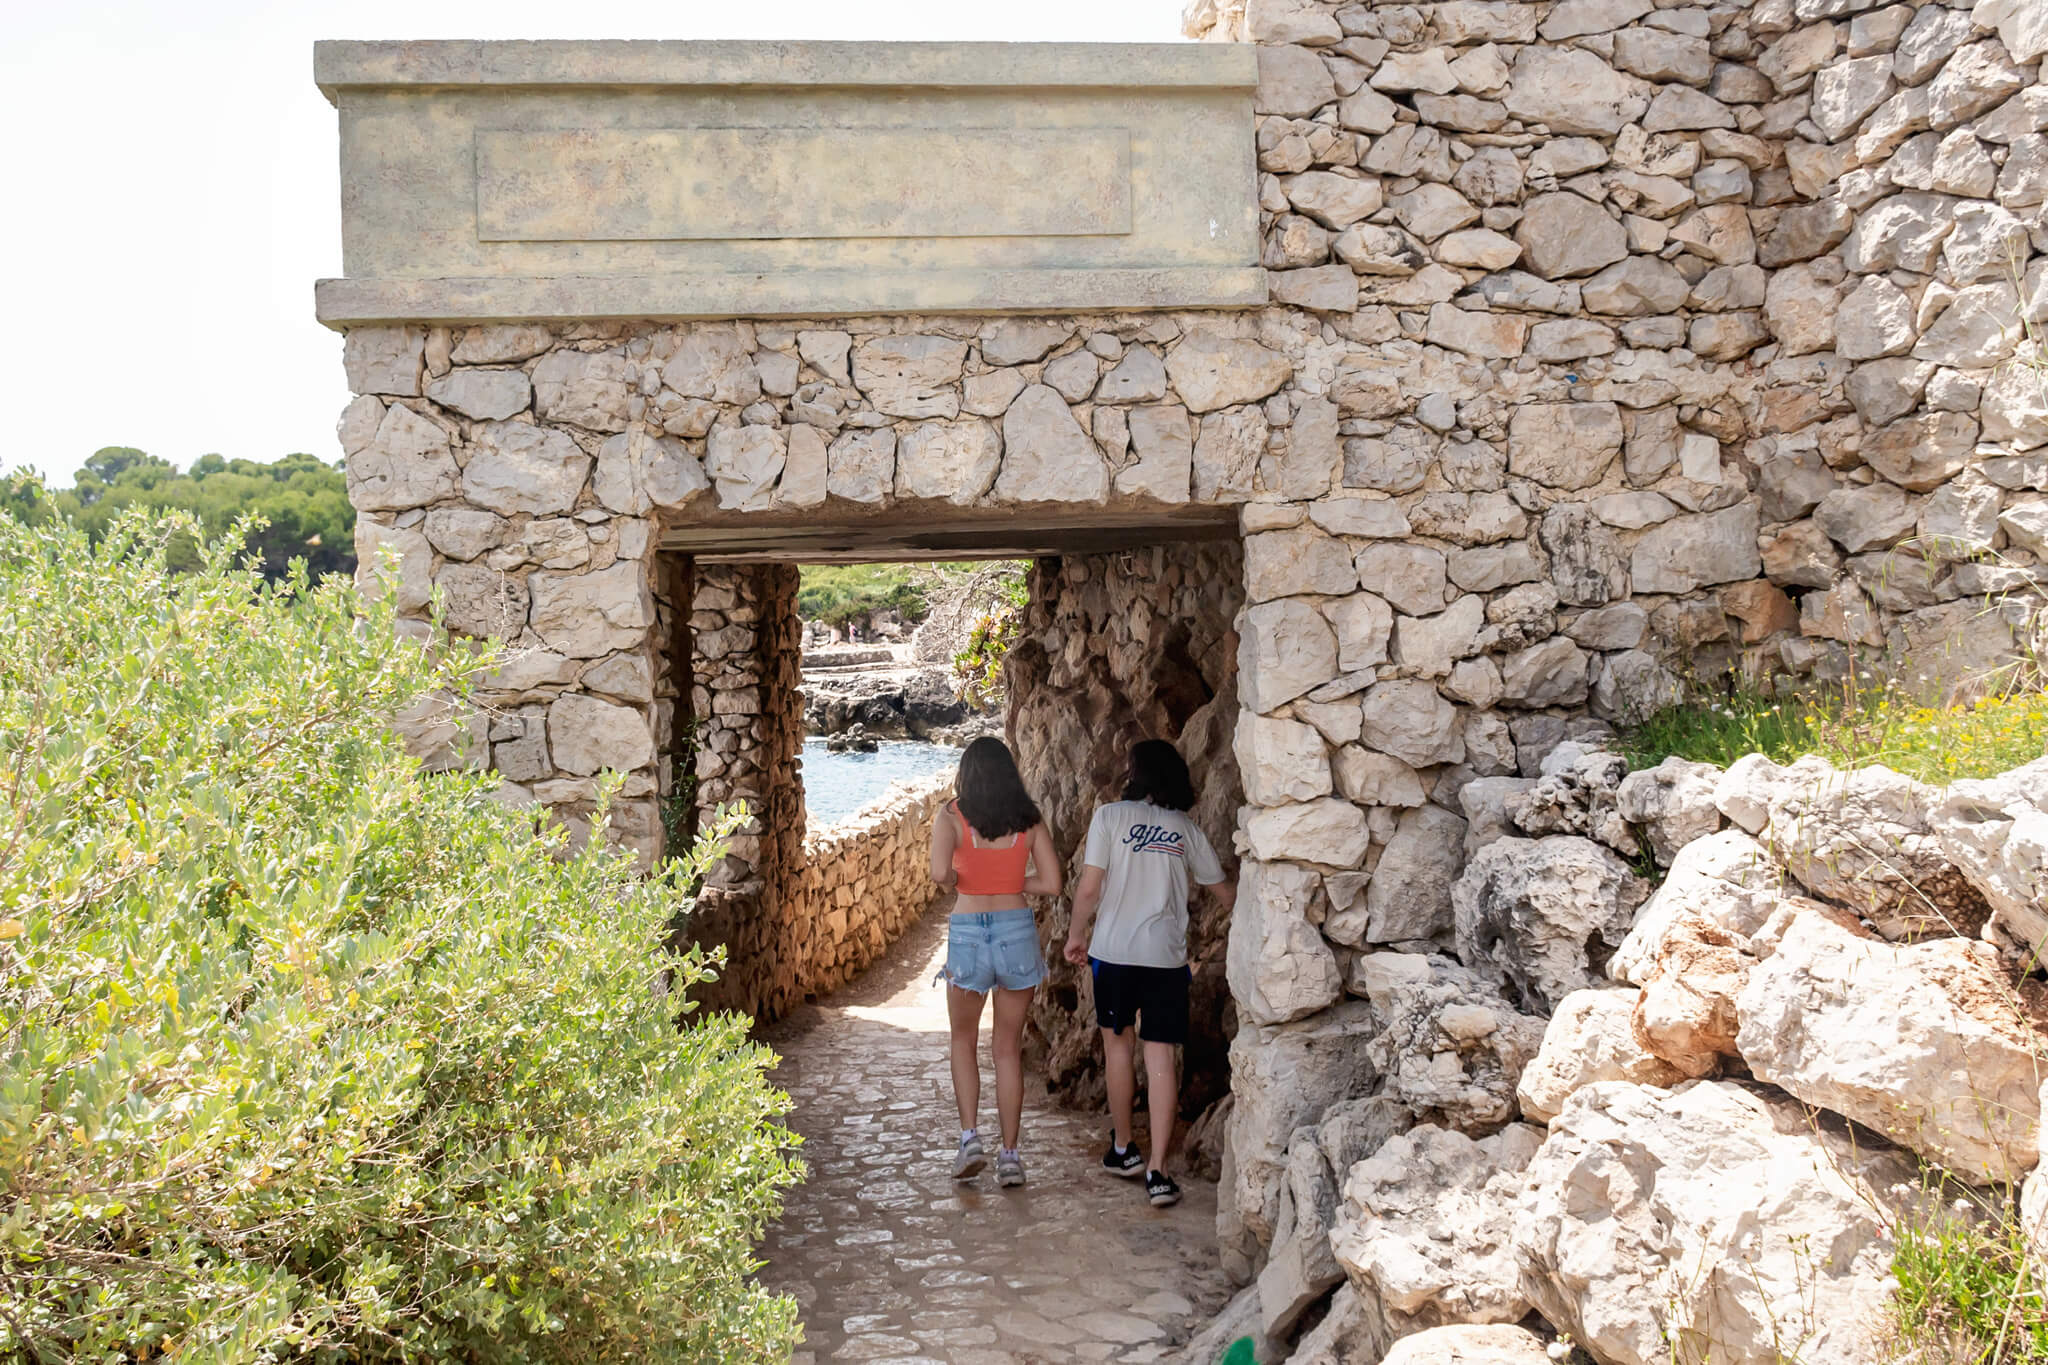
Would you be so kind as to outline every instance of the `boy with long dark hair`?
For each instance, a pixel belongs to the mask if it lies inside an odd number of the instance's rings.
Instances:
[[[1207,889],[1228,909],[1236,896],[1207,837],[1186,815],[1197,798],[1185,761],[1171,743],[1151,739],[1134,745],[1122,800],[1098,808],[1092,817],[1065,950],[1067,961],[1091,968],[1097,1022],[1102,1032],[1113,1132],[1102,1166],[1122,1178],[1143,1174],[1148,1201],[1160,1208],[1179,1202],[1180,1187],[1164,1169],[1177,1115],[1178,1091],[1175,1049],[1187,1040],[1191,975],[1186,945],[1190,881]],[[1134,1028],[1144,1044],[1150,1124],[1147,1154],[1141,1156],[1133,1140]]]

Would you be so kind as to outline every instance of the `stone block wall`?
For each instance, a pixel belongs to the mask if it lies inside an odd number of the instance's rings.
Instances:
[[[1097,804],[1119,799],[1130,744],[1151,737],[1175,742],[1187,760],[1201,799],[1191,815],[1234,871],[1234,833],[1243,796],[1231,741],[1238,714],[1236,617],[1243,604],[1243,552],[1235,543],[1177,543],[1118,553],[1039,560],[1029,575],[1029,601],[1007,667],[1007,732],[1028,787],[1040,805],[1070,885],[1079,877],[1087,825]],[[1071,920],[1063,899],[1040,915],[1050,975],[1033,1008],[1032,1033],[1054,1091],[1073,1101],[1097,1101],[1102,1096],[1090,977],[1058,956]],[[1191,1115],[1227,1092],[1227,1041],[1236,1021],[1224,979],[1223,949],[1228,917],[1199,906],[1189,929],[1196,976],[1183,1097]]]
[[[881,798],[844,822],[807,835],[792,889],[795,906],[789,918],[803,929],[793,936],[800,961],[794,988],[798,998],[822,996],[858,976],[934,905],[941,893],[928,872],[933,823],[953,792],[949,773],[892,786]]]
[[[1335,1101],[1377,1092],[1370,963],[1389,949],[1451,948],[1447,887],[1460,868],[1468,787],[1533,770],[1561,739],[1627,719],[1724,670],[1836,680],[1865,662],[1968,680],[2010,655],[2048,552],[2048,405],[2024,330],[2048,316],[2048,21],[2030,0],[1788,0],[1692,5],[1649,0],[1454,0],[1419,5],[1197,0],[1196,25],[1260,44],[1257,185],[1273,305],[1243,312],[357,328],[346,339],[352,401],[340,429],[366,560],[390,546],[403,608],[417,620],[438,587],[452,629],[511,641],[482,725],[422,717],[415,738],[439,763],[493,761],[509,796],[582,822],[600,768],[627,772],[620,834],[652,856],[666,721],[657,701],[656,543],[701,521],[884,519],[920,526],[1005,507],[1141,522],[1193,503],[1238,507],[1244,545],[1234,743],[1246,804],[1236,822],[1245,883],[1227,954],[1236,1012],[1224,1238],[1252,1262],[1268,1237],[1288,1136]],[[787,937],[760,930],[746,948],[771,1002],[795,997]]]

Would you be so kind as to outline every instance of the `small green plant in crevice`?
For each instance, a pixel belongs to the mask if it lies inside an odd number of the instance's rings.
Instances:
[[[952,659],[957,695],[979,710],[988,711],[1001,701],[1004,690],[1004,665],[1015,642],[1029,597],[1024,564],[1019,563],[1014,573],[1003,577],[1001,601],[975,623],[964,648]]]
[[[1952,1185],[1932,1190],[1920,1213],[1895,1224],[1893,1324],[1898,1356],[1940,1365],[2005,1365],[2009,1362],[2048,1362],[2048,1301],[2037,1262],[2028,1258],[2028,1234],[2010,1197]]]

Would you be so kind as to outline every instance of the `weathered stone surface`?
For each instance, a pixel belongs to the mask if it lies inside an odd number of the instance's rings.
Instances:
[[[1425,1125],[1388,1139],[1376,1153],[1355,1165],[1344,1180],[1344,1206],[1330,1240],[1336,1258],[1381,1307],[1396,1335],[1459,1323],[1514,1324],[1531,1308],[1521,1289],[1513,1247],[1513,1207],[1522,1172],[1539,1143],[1531,1130],[1518,1125],[1478,1141],[1458,1132]]]
[[[1559,1002],[1545,1032],[1541,1048],[1519,1079],[1517,1093],[1523,1118],[1545,1124],[1561,1111],[1571,1094],[1596,1082],[1617,1081],[1667,1088],[1687,1078],[1683,1072],[1649,1052],[1637,1041],[1632,1024],[1639,992],[1626,989],[1594,988],[1571,992]]]
[[[735,324],[708,324],[687,329],[678,340],[676,352],[662,369],[662,382],[681,395],[743,406],[757,400],[763,391],[759,372]]]
[[[1247,406],[1203,416],[1193,452],[1194,497],[1201,501],[1241,501],[1252,496],[1258,459],[1265,451],[1269,434],[1268,422],[1257,406]]]
[[[1381,1365],[1545,1365],[1550,1360],[1544,1341],[1523,1327],[1501,1324],[1480,1325],[1460,1324],[1429,1329],[1398,1340],[1381,1359]]]
[[[1191,412],[1204,413],[1262,399],[1276,391],[1293,372],[1285,356],[1248,339],[1197,333],[1184,338],[1169,354],[1165,365],[1174,388]]]
[[[1279,805],[1328,795],[1332,789],[1330,763],[1320,733],[1312,726],[1283,718],[1249,715],[1239,720],[1234,737],[1234,747],[1246,799],[1255,805]]]
[[[592,658],[645,645],[655,614],[641,562],[622,560],[608,569],[585,573],[536,572],[530,576],[531,626],[552,651],[574,658]]]
[[[1245,817],[1244,835],[1253,857],[1270,861],[1293,860],[1342,870],[1356,868],[1363,862],[1370,840],[1363,811],[1353,804],[1334,798],[1256,809]]]
[[[1672,265],[1651,257],[1631,256],[1599,272],[1584,284],[1582,294],[1585,307],[1595,314],[1632,317],[1668,313],[1680,307],[1690,292],[1690,284]]]
[[[1574,193],[1559,192],[1534,196],[1528,203],[1515,233],[1528,269],[1548,280],[1590,275],[1629,256],[1624,226],[1597,205]]]
[[[1049,386],[1029,385],[1010,406],[1003,417],[1003,460],[992,492],[998,503],[1100,501],[1107,495],[1110,480],[1098,448],[1079,425],[1065,400]]]
[[[1363,704],[1362,740],[1369,746],[1418,768],[1461,760],[1465,749],[1457,726],[1457,711],[1430,683],[1414,680],[1395,680],[1376,684],[1367,691]]]
[[[813,508],[824,502],[828,494],[829,454],[826,436],[819,428],[803,424],[787,427],[785,461],[772,498],[777,507]]]
[[[717,428],[710,433],[705,469],[713,481],[721,508],[744,511],[763,510],[771,504],[776,484],[786,462],[789,448],[788,437],[782,429],[760,425],[749,425],[736,428]]]
[[[1232,999],[1258,1024],[1285,1023],[1323,1010],[1341,996],[1341,978],[1333,952],[1311,922],[1311,913],[1320,914],[1321,877],[1299,864],[1248,862],[1242,869],[1240,908],[1232,915],[1227,963]]]
[[[366,600],[381,597],[387,585],[391,591],[395,610],[401,614],[420,613],[429,603],[433,549],[420,530],[394,528],[363,517],[357,519],[353,537],[357,564],[355,576],[358,591]]]
[[[444,593],[444,622],[449,630],[481,639],[512,640],[526,627],[529,608],[529,591],[522,581],[481,563],[458,563],[445,566],[435,580]]]
[[[1526,403],[1515,407],[1509,420],[1509,468],[1514,473],[1554,488],[1577,489],[1598,484],[1622,449],[1624,435],[1618,408],[1611,402]]]
[[[564,432],[527,423],[492,422],[478,428],[471,439],[473,448],[462,475],[462,492],[470,503],[501,514],[566,512],[572,509],[593,462]]]
[[[1913,500],[1891,484],[1876,484],[1835,490],[1824,497],[1815,509],[1814,520],[1835,542],[1853,554],[1890,546],[1912,533],[1917,521],[1917,507]]]
[[[1796,914],[1761,965],[1752,968],[1738,998],[1738,1047],[1754,1074],[1801,1099],[1858,1121],[1971,1181],[2011,1182],[2035,1164],[2039,1116],[2038,1038],[2020,1013],[2019,1002],[1989,945],[1952,939],[1901,946],[1862,936],[1821,914]]]
[[[827,489],[830,496],[860,503],[879,504],[887,500],[895,482],[896,432],[890,428],[845,431],[830,444],[827,462]]]
[[[428,382],[426,393],[432,401],[474,419],[489,420],[508,418],[524,410],[530,401],[531,387],[526,375],[516,370],[460,369]]]
[[[635,429],[609,437],[601,447],[592,478],[592,490],[604,506],[620,514],[637,516],[655,507],[671,510],[682,507],[711,486],[700,462],[681,441]]]
[[[1518,52],[1511,85],[1504,101],[1509,113],[1521,121],[1544,124],[1552,134],[1612,135],[1642,115],[1650,104],[1645,83],[1616,71],[1594,53],[1584,49],[1529,46]]]
[[[1239,688],[1246,705],[1254,712],[1267,713],[1329,681],[1338,673],[1337,636],[1323,614],[1309,604],[1292,598],[1247,607],[1241,634],[1239,661]]]
[[[1928,823],[1945,856],[1970,882],[1990,906],[1997,929],[2036,956],[2048,947],[2048,759],[2041,759],[1994,778],[1953,783],[1928,815]]]
[[[939,335],[880,336],[860,342],[852,351],[853,382],[882,413],[905,418],[957,417],[960,407],[959,384],[968,344]]]
[[[1543,1316],[1603,1360],[1619,1365],[1668,1365],[1674,1351],[1701,1360],[1771,1359],[1793,1341],[1803,1361],[1846,1365],[1880,1358],[1891,1254],[1885,1200],[1892,1185],[1911,1179],[1909,1164],[1888,1153],[1872,1153],[1826,1127],[1815,1127],[1798,1106],[1727,1085],[1699,1082],[1668,1091],[1616,1081],[1582,1088],[1567,1104],[1527,1169],[1515,1222],[1522,1286]],[[1758,1209],[1772,1210],[1769,1226],[1758,1227]]]
[[[1722,818],[1714,799],[1721,772],[1716,766],[1671,755],[1654,768],[1631,773],[1622,780],[1616,794],[1616,806],[1621,817],[1644,831],[1657,862],[1669,867],[1684,847],[1719,830]]]
[[[537,324],[500,324],[467,328],[452,346],[451,359],[456,365],[482,365],[516,363],[543,353],[554,344],[554,336],[548,327]]]
[[[1230,1046],[1233,1104],[1226,1131],[1228,1183],[1218,1198],[1228,1198],[1248,1228],[1264,1243],[1271,1240],[1280,1207],[1288,1146],[1296,1130],[1345,1100],[1365,1096],[1375,1088],[1381,1076],[1363,1044],[1379,1027],[1370,1003],[1346,1002],[1300,1021],[1284,1025],[1240,1027]]]
[[[1245,538],[1246,589],[1248,600],[1257,602],[1304,593],[1336,595],[1352,592],[1359,584],[1359,575],[1347,543],[1307,526],[1252,535]]]
[[[616,705],[585,694],[569,693],[556,700],[548,710],[548,733],[553,760],[562,771],[585,776],[604,770],[629,771],[650,765],[654,759],[653,741],[645,715],[636,707]]]
[[[898,438],[895,469],[897,497],[942,498],[958,506],[971,505],[990,490],[1002,461],[1002,441],[992,423],[973,417],[951,422],[931,421],[907,427]]]
[[[1363,939],[1346,935],[1341,916],[1332,916],[1325,931],[1339,943],[1408,943],[1448,936],[1453,926],[1450,888],[1464,867],[1465,820],[1431,804],[1404,811],[1393,837],[1388,841],[1365,894]]]
[[[1585,652],[1566,637],[1557,636],[1508,655],[1501,660],[1503,701],[1509,704],[1533,708],[1554,705],[1571,705],[1585,700],[1588,687],[1588,661]]]
[[[1753,504],[1739,504],[1721,511],[1675,518],[1650,529],[1638,542],[1631,560],[1630,579],[1638,593],[1664,592],[1685,593],[1704,586],[1754,577],[1762,566],[1757,545],[1758,513]]]
[[[344,472],[350,501],[358,511],[408,511],[454,494],[459,474],[444,430],[407,408],[395,404],[384,410],[373,435],[364,446],[348,455]]]
[[[1254,100],[1254,109],[1257,113],[1296,116],[1309,116],[1338,97],[1335,84],[1327,67],[1314,51],[1301,45],[1268,45],[1258,47],[1258,85]]]
[[[1541,1043],[1543,1021],[1517,1012],[1485,978],[1440,955],[1370,951],[1353,958],[1346,989],[1369,1000],[1384,1027],[1367,1042],[1367,1049],[1386,1077],[1379,1096],[1403,1104],[1417,1120],[1469,1132],[1490,1132],[1514,1115],[1516,1080]]]
[[[1623,941],[1647,889],[1611,851],[1581,836],[1556,836],[1541,840],[1502,838],[1480,850],[1453,888],[1458,954],[1466,965],[1507,982],[1524,1007],[1545,1014],[1572,992],[1597,985],[1593,966]]]
[[[426,330],[419,327],[358,327],[349,329],[344,338],[343,361],[349,390],[356,395],[420,396]]]
[[[1336,634],[1336,670],[1349,675],[1387,661],[1394,615],[1386,603],[1369,593],[1360,592],[1326,603],[1322,611]]]
[[[555,349],[544,356],[531,372],[535,414],[544,421],[561,422],[595,431],[619,431],[627,427],[637,370],[618,352],[589,353]]]
[[[1379,210],[1383,202],[1382,186],[1378,178],[1340,175],[1329,171],[1312,171],[1288,178],[1282,185],[1294,209],[1331,229],[1341,230]]]

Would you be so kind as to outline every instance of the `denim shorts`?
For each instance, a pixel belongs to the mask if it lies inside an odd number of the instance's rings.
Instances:
[[[947,959],[940,976],[952,986],[982,994],[997,986],[1014,990],[1029,989],[1042,982],[1045,972],[1033,910],[1021,908],[995,912],[954,913],[949,916]]]

